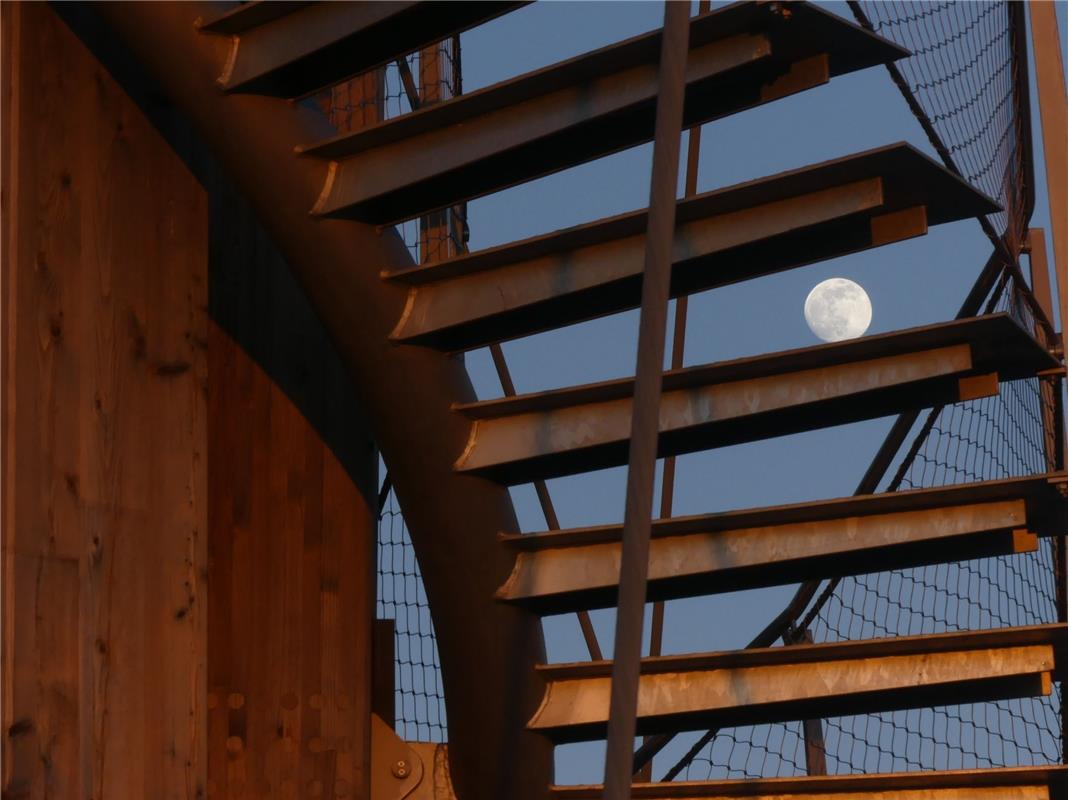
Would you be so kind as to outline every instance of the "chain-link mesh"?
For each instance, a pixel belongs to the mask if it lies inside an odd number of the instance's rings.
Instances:
[[[416,555],[394,493],[390,490],[379,516],[378,544],[377,615],[379,619],[393,619],[395,626],[395,717],[398,734],[408,741],[442,742],[447,739],[446,715],[440,665],[433,625]]]
[[[1033,206],[1026,68],[1021,7],[1008,2],[899,2],[850,2],[859,22],[912,52],[889,70],[946,165],[1002,205],[1004,211],[988,216],[985,231],[1008,254],[1019,253]],[[816,641],[838,641],[1056,622],[1058,617],[1054,572],[1054,542],[1044,539],[1036,552],[851,577],[829,582],[793,632],[807,632]],[[846,773],[1058,763],[1061,755],[1060,686],[1050,696],[822,720],[822,736],[828,773]],[[884,479],[884,492],[1043,473],[1053,465],[1054,384],[1047,378],[1002,383],[998,395],[936,409],[918,418],[896,469]],[[719,730],[707,745],[676,765],[686,779],[796,775],[808,772],[802,723]],[[1018,271],[1006,268],[984,310],[1006,312],[1044,343],[1047,329],[1036,325],[1030,291],[1015,282]]]
[[[394,620],[395,718],[397,733],[409,741],[446,742],[447,726],[441,672],[435,634],[416,555],[393,490],[389,491],[379,515],[378,533],[377,617]],[[320,94],[317,101],[339,133],[353,132],[453,97],[461,93],[460,38],[454,37],[402,57],[384,67],[338,84]],[[396,226],[415,263],[426,263],[456,255],[466,243],[466,210],[463,206],[440,211]]]
[[[409,113],[415,109],[441,102],[462,92],[460,41],[457,36],[399,58],[384,67],[332,87],[320,95],[319,102],[339,132],[349,132],[373,125]],[[421,218],[402,222],[396,227],[415,261],[420,264],[447,258],[460,252],[467,240],[466,206],[462,204],[454,208],[436,211]]]
[[[1054,571],[1054,542],[1044,538],[1034,552],[847,577],[829,582],[797,626],[818,642],[853,640],[1051,623],[1058,621]],[[1061,751],[1060,684],[1049,696],[828,719],[822,721],[826,769],[831,774],[968,768],[1059,763]],[[883,491],[930,487],[1039,474],[1054,468],[1054,456],[1051,437],[1055,387],[1051,379],[1034,378],[1003,383],[997,395],[934,409],[917,420],[900,464],[886,479]],[[801,723],[721,730],[685,769],[685,779],[802,775],[808,769]],[[1007,313],[1042,341],[1045,329],[1036,325],[1027,289],[1006,269],[983,311]]]
[[[1022,51],[1021,5],[1003,0],[980,0],[937,2],[901,2],[897,0],[866,0],[851,4],[862,23],[868,22],[873,31],[907,48],[912,54],[894,64],[907,86],[907,98],[933,128],[941,156],[949,159],[963,178],[1001,204],[1004,211],[989,216],[994,232],[1007,240],[1013,253],[1023,238],[1033,202],[1029,143],[1028,102],[1026,89],[1026,60],[1019,55]]]

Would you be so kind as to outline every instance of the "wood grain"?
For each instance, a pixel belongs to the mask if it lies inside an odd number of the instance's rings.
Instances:
[[[212,531],[210,684],[217,699],[212,710],[210,772],[216,797],[240,797],[242,791],[278,797],[336,796],[337,789],[350,793],[367,784],[368,729],[371,689],[371,629],[374,606],[374,523],[372,510],[341,463],[279,387],[214,323],[209,337],[213,386],[221,386],[213,400],[210,421]],[[245,700],[238,710],[223,700],[238,694]],[[244,744],[240,749],[227,745],[236,737]]]
[[[4,639],[4,794],[31,798],[196,798],[205,792],[206,450],[207,199],[203,190],[150,123],[47,5],[4,4],[5,51],[4,254],[4,572],[7,582]]]

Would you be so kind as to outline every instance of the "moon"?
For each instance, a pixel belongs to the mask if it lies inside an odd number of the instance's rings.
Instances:
[[[822,281],[811,290],[804,303],[804,316],[811,331],[823,341],[832,342],[855,338],[864,334],[870,325],[872,317],[872,306],[868,295],[860,285],[848,279],[836,277]]]

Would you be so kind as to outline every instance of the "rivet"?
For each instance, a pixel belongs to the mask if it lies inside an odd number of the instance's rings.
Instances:
[[[409,773],[409,766],[405,760],[399,760],[392,765],[391,770],[392,774],[398,779],[402,779],[407,777]]]
[[[234,753],[238,753],[242,751],[243,747],[243,741],[241,737],[237,736],[231,736],[226,739],[226,747],[229,752]]]
[[[245,699],[243,695],[239,693],[232,693],[228,695],[227,701],[229,708],[236,710],[241,708],[245,704]]]

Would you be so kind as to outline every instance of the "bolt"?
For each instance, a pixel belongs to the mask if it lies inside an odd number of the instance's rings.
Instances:
[[[399,760],[392,765],[391,770],[392,774],[398,779],[402,779],[407,777],[409,773],[409,768],[407,762],[403,760]]]

